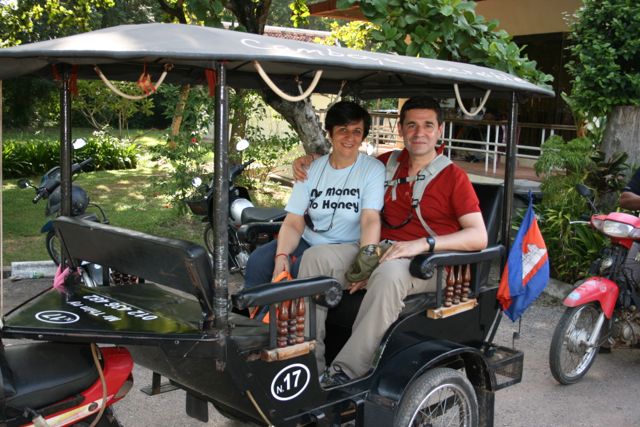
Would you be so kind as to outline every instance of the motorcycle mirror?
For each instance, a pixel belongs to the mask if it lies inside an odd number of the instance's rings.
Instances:
[[[575,186],[576,191],[582,196],[586,198],[592,198],[594,194],[593,190],[583,184],[580,183]]]
[[[243,151],[248,148],[250,144],[249,141],[243,138],[238,141],[236,145],[236,150],[239,151]]]
[[[191,182],[193,187],[198,187],[202,185],[202,179],[199,177],[194,177]]]
[[[74,149],[76,150],[80,149],[86,145],[87,143],[88,142],[84,139],[82,138],[78,138],[74,140],[72,144]]]
[[[17,184],[19,188],[23,189],[27,188],[31,186],[31,183],[26,179],[21,179],[19,180],[18,180]]]

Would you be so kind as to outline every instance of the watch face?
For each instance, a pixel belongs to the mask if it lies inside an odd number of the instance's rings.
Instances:
[[[371,244],[369,245],[368,245],[364,248],[363,253],[368,256],[374,255],[376,251],[377,248],[376,245]]]

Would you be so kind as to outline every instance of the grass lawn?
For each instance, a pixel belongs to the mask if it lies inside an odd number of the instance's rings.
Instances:
[[[178,215],[177,209],[170,205],[166,197],[158,193],[156,188],[152,185],[159,175],[167,172],[159,168],[143,155],[136,170],[105,171],[81,173],[76,176],[75,184],[81,186],[88,194],[91,201],[100,205],[105,211],[112,225],[120,226],[156,235],[183,239],[201,243],[204,226],[200,217]],[[40,228],[50,219],[43,216],[47,200],[42,200],[35,206],[31,201],[34,196],[33,189],[19,189],[16,184],[17,179],[3,181],[2,186],[2,244],[3,264],[7,266],[16,261],[49,260],[45,247],[45,235],[40,233]],[[254,203],[259,206],[283,205],[291,190],[272,183],[267,183],[258,191],[252,191]],[[156,144],[161,132],[151,132],[135,140],[144,145]],[[29,177],[34,184],[39,183],[41,177]],[[74,132],[74,137],[83,136],[82,132]]]

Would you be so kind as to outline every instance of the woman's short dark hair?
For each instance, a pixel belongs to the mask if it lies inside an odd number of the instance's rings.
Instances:
[[[349,101],[340,101],[332,106],[326,113],[325,122],[325,129],[330,135],[332,130],[336,126],[342,126],[362,120],[364,128],[363,131],[363,139],[366,138],[369,132],[371,124],[371,117],[367,110],[355,102]]]
[[[400,124],[403,125],[407,110],[408,111],[414,109],[428,109],[432,110],[436,113],[438,126],[442,123],[444,118],[442,110],[438,102],[434,99],[430,97],[422,96],[409,98],[404,104],[401,109],[400,116]]]

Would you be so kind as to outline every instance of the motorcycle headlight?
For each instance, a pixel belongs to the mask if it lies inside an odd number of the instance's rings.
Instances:
[[[628,238],[630,233],[634,228],[632,225],[621,223],[616,221],[606,220],[605,219],[604,224],[602,229],[603,233],[609,236],[619,238]]]
[[[640,228],[635,228],[629,233],[629,237],[635,240],[640,240]]]

